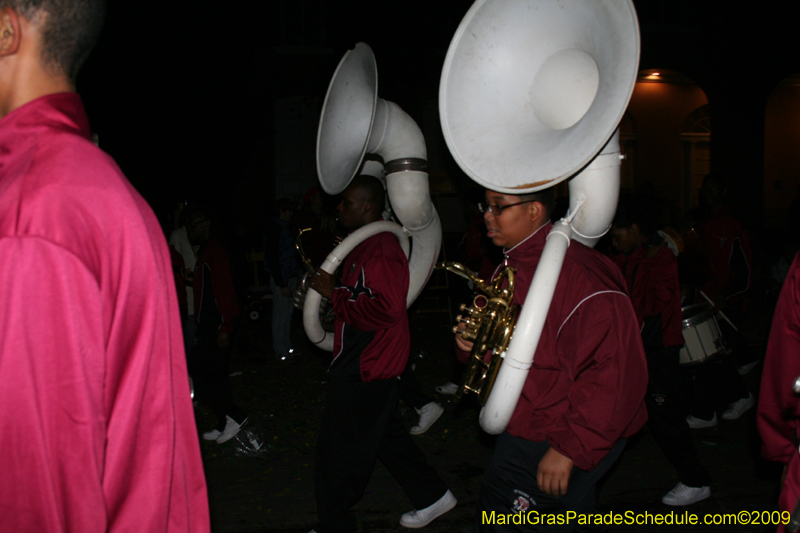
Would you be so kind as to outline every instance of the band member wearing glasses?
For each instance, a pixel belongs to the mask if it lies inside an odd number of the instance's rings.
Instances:
[[[484,476],[476,518],[477,531],[550,530],[547,521],[544,526],[526,523],[516,525],[497,519],[499,515],[542,513],[593,513],[596,508],[596,484],[620,455],[627,438],[639,430],[647,420],[644,397],[647,380],[646,363],[637,321],[622,275],[609,258],[573,240],[568,249],[530,371],[515,410],[505,432],[498,437],[494,453]],[[489,237],[505,250],[503,264],[517,269],[513,301],[523,305],[551,227],[550,216],[555,201],[552,188],[532,194],[512,195],[486,190],[486,204],[481,206]],[[456,333],[456,342],[464,361],[473,345]]]
[[[362,497],[377,458],[383,463],[399,483],[416,509],[400,517],[401,525],[411,528],[423,527],[455,506],[457,501],[410,436],[397,409],[399,379],[407,364],[410,347],[410,336],[406,306],[409,278],[408,262],[394,234],[383,232],[368,238],[353,249],[342,263],[340,281],[336,284],[333,276],[319,269],[309,282],[310,287],[332,302],[335,318],[333,360],[329,369],[330,382],[325,401],[325,409],[316,449],[315,476],[318,522],[315,533],[356,532],[356,522],[350,510]],[[384,205],[384,190],[379,180],[371,176],[357,176],[345,190],[337,209],[342,226],[350,232],[380,220]]]
[[[0,305],[0,428],[4,446],[0,459],[0,513],[3,531],[89,531],[209,532],[207,495],[190,396],[179,313],[167,244],[155,215],[109,156],[93,145],[88,120],[74,83],[79,68],[96,41],[103,23],[104,3],[99,0],[1,0],[0,5]]]

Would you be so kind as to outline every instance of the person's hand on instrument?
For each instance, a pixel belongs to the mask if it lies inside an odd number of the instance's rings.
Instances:
[[[474,342],[465,340],[462,335],[466,328],[466,326],[463,322],[459,322],[455,335],[456,345],[460,350],[471,353]]]
[[[308,284],[310,288],[316,290],[323,298],[332,299],[333,290],[335,285],[335,281],[334,276],[320,269],[317,269],[314,275],[310,277]]]

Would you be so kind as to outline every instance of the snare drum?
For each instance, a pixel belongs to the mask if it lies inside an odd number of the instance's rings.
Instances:
[[[701,303],[682,308],[682,333],[686,344],[680,351],[680,364],[689,366],[701,363],[726,349],[713,307],[705,303]]]

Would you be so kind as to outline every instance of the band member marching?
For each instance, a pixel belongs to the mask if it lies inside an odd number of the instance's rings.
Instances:
[[[335,318],[333,359],[328,373],[330,380],[316,452],[315,475],[318,522],[315,533],[354,532],[357,524],[349,511],[363,495],[376,460],[380,460],[398,481],[416,509],[400,517],[401,526],[419,529],[456,506],[456,499],[410,436],[396,407],[399,379],[408,362],[410,339],[406,303],[409,281],[408,262],[394,235],[383,232],[372,236],[355,247],[342,263],[340,283],[336,284],[333,276],[320,269],[309,282],[309,287],[332,301]],[[355,177],[342,194],[342,200],[337,209],[343,226],[350,232],[382,219],[381,213],[385,204],[383,187],[377,178],[362,175]]]
[[[627,439],[642,427],[647,417],[643,400],[647,381],[646,363],[636,316],[625,288],[625,282],[617,267],[603,255],[577,242],[572,242],[567,252],[531,368],[515,410],[505,432],[498,437],[494,453],[484,477],[476,517],[476,530],[484,531],[532,530],[530,525],[493,524],[484,517],[523,511],[592,513],[596,507],[595,485],[619,456]],[[554,192],[551,188],[531,194],[513,195],[486,190],[486,205],[481,205],[489,236],[496,245],[504,247],[504,264],[516,268],[514,303],[524,302],[550,230],[550,216],[554,203]],[[456,342],[464,360],[473,346],[456,333]]]

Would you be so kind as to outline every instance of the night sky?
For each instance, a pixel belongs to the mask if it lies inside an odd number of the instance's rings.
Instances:
[[[363,2],[327,2],[320,0],[280,2],[246,0],[235,4],[235,11],[205,1],[186,3],[183,8],[168,2],[142,7],[149,2],[111,2],[102,38],[78,78],[78,89],[86,104],[93,130],[99,134],[101,147],[115,158],[129,178],[161,216],[175,201],[188,198],[234,203],[238,200],[231,184],[239,181],[263,182],[264,206],[272,201],[273,160],[273,100],[295,94],[322,99],[340,57],[359,40],[371,44],[379,61],[381,95],[412,113],[422,99],[435,98],[441,66],[450,39],[471,1],[442,1],[439,14],[415,0],[402,2]]]
[[[78,88],[86,104],[93,130],[99,134],[101,147],[116,159],[126,174],[162,218],[179,199],[212,199],[232,210],[267,209],[273,200],[275,163],[273,102],[290,95],[322,100],[335,67],[345,51],[361,40],[373,48],[379,66],[379,97],[395,102],[419,122],[425,102],[436,99],[441,68],[450,41],[471,0],[393,0],[336,2],[323,0],[244,0],[229,5],[201,0],[194,2],[110,2],[107,22],[100,42],[78,78]],[[800,69],[797,31],[788,31],[800,2],[779,2],[767,11],[720,9],[718,1],[636,1],[642,29],[642,68],[673,68],[696,80],[712,98],[734,86],[716,81],[732,74],[744,97],[773,84]],[[734,131],[727,126],[714,132],[717,140]],[[313,158],[313,145],[301,147]]]

